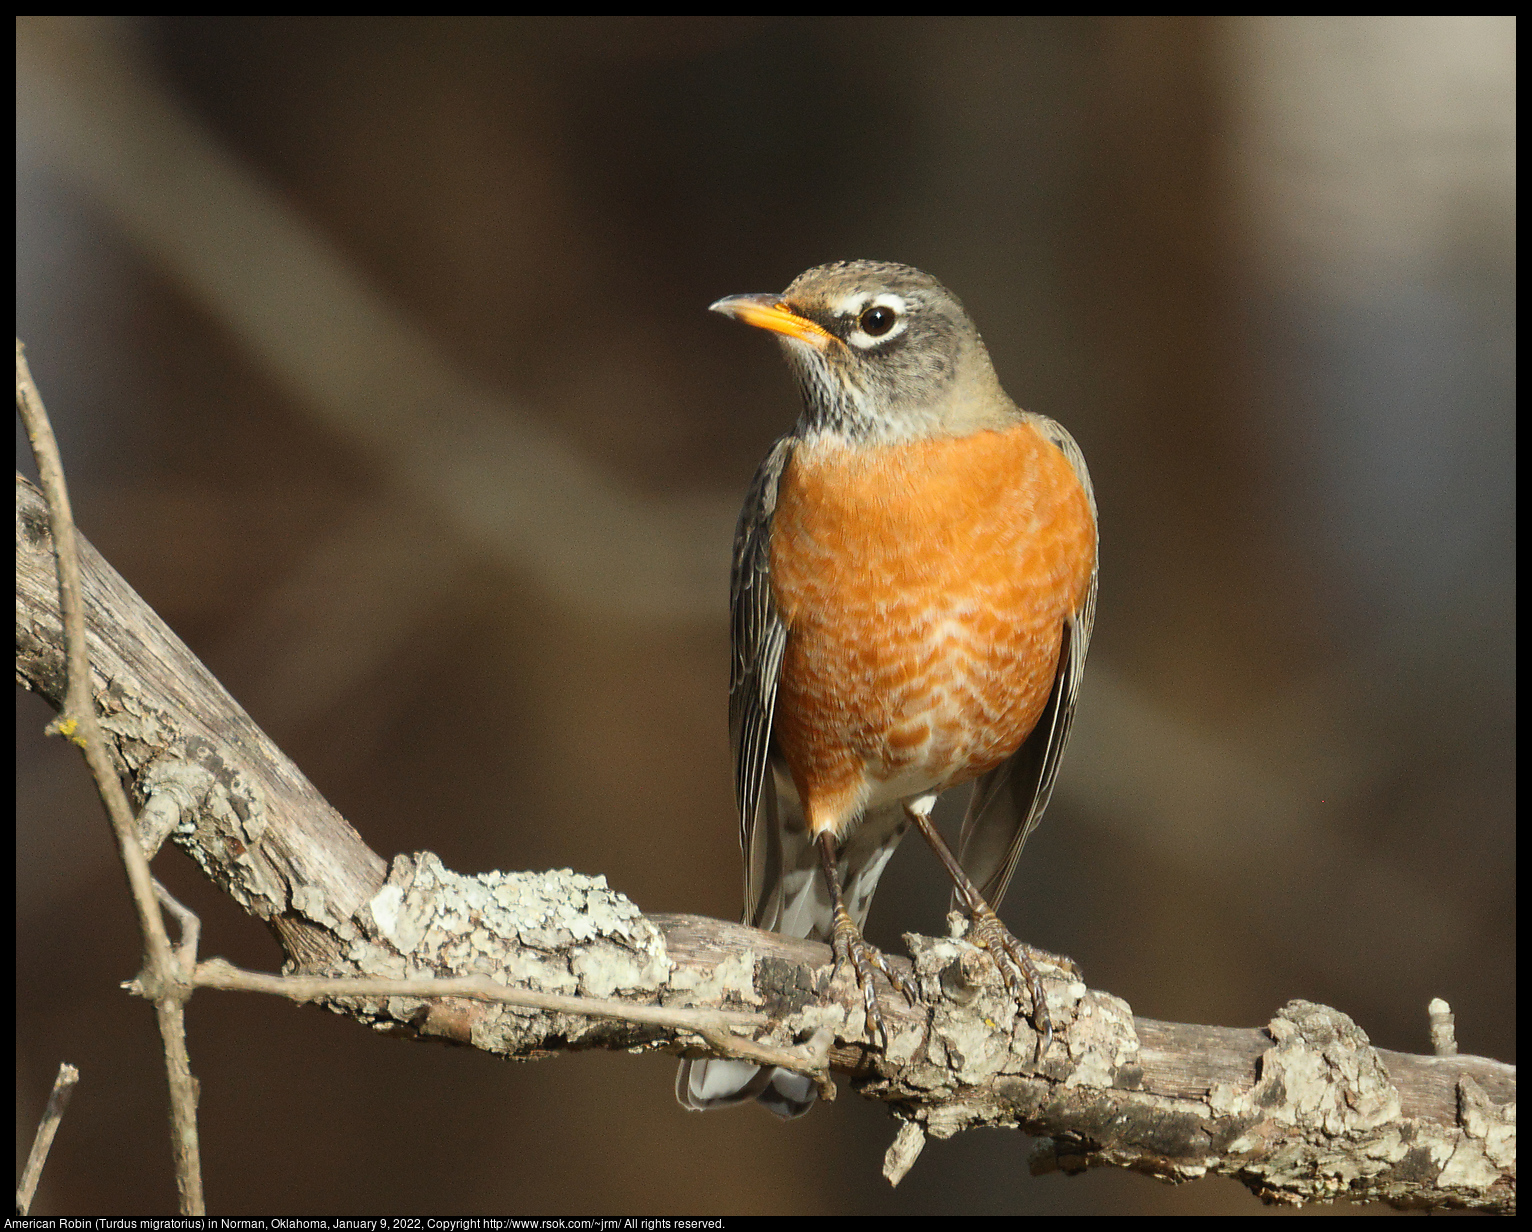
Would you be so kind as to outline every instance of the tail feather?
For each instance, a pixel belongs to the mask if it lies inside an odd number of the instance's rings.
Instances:
[[[675,1090],[682,1106],[692,1111],[708,1111],[755,1100],[785,1121],[808,1113],[817,1099],[817,1090],[811,1078],[781,1068],[756,1066],[746,1062],[706,1058],[681,1060]]]
[[[769,855],[753,873],[763,883],[747,886],[746,901],[755,905],[754,918],[745,922],[769,931],[828,942],[832,931],[833,902],[791,781],[784,773],[768,775],[757,825],[768,831],[765,844],[754,844],[758,851],[769,847]],[[705,1111],[755,1100],[778,1116],[789,1120],[808,1112],[818,1097],[813,1080],[788,1070],[714,1058],[682,1059],[677,1078],[677,1098],[688,1110]],[[902,804],[896,803],[870,810],[842,848],[838,863],[848,911],[859,928],[864,924],[879,878],[908,824]]]

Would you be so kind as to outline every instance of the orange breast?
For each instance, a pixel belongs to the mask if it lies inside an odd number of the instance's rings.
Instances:
[[[1055,675],[1063,622],[1082,604],[1094,564],[1095,530],[1088,500],[1067,459],[1030,425],[958,438],[887,446],[853,446],[823,434],[800,443],[781,479],[773,524],[771,561],[773,597],[788,630],[773,726],[775,740],[790,769],[813,832],[845,833],[871,799],[900,798],[966,781],[998,765],[1019,747],[1042,715]]]

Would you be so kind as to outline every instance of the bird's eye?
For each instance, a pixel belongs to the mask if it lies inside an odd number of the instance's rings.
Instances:
[[[874,305],[863,311],[858,319],[859,328],[870,337],[880,337],[888,333],[898,320],[897,310],[885,305]]]

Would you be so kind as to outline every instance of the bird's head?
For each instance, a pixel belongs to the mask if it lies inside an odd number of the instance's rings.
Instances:
[[[911,266],[859,259],[806,270],[783,293],[735,295],[716,301],[710,309],[776,333],[803,392],[805,429],[837,432],[860,442],[879,443],[946,435],[967,435],[980,429],[1008,426],[1019,414],[1000,387],[980,335],[958,299],[935,278]]]

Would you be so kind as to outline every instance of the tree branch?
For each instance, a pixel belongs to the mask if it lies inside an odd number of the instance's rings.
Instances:
[[[519,1060],[575,1049],[694,1050],[754,1058],[822,1074],[825,1060],[866,1095],[887,1102],[902,1125],[884,1170],[897,1183],[926,1140],[981,1126],[1013,1126],[1040,1137],[1033,1171],[1126,1167],[1177,1182],[1212,1173],[1235,1176],[1268,1201],[1381,1200],[1404,1206],[1515,1210],[1515,1068],[1469,1056],[1421,1057],[1375,1049],[1343,1013],[1293,1001],[1264,1028],[1248,1030],[1154,1022],[1059,970],[1043,969],[1058,1038],[1040,1064],[1034,1064],[1035,1033],[1005,991],[985,954],[961,938],[905,937],[914,961],[895,958],[922,993],[913,1007],[884,986],[887,1048],[863,1040],[857,992],[844,978],[832,981],[829,947],[690,915],[646,915],[599,877],[560,872],[455,874],[428,852],[382,860],[328,804],[106,562],[80,541],[95,698],[117,759],[141,804],[141,839],[168,835],[244,908],[266,921],[285,950],[288,974],[366,982],[325,984],[240,973],[215,960],[196,967],[197,986],[261,990],[311,1000],[387,1033],[466,1045]],[[46,511],[34,489],[17,477],[18,680],[59,705],[64,673]]]

